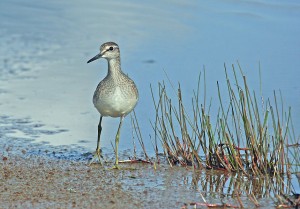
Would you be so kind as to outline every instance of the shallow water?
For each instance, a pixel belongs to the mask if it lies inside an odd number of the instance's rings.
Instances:
[[[167,80],[166,74],[175,85],[180,81],[185,101],[189,103],[193,91],[196,87],[198,74],[205,66],[207,81],[207,93],[214,103],[218,102],[216,81],[225,87],[224,62],[229,67],[239,61],[247,77],[250,88],[259,91],[260,87],[259,76],[259,62],[262,70],[262,89],[265,97],[272,97],[274,90],[281,90],[286,108],[291,105],[295,132],[299,135],[300,125],[300,88],[299,84],[300,76],[299,42],[300,28],[300,4],[296,1],[249,1],[219,0],[202,2],[194,1],[177,2],[161,1],[141,4],[137,1],[127,1],[101,2],[94,0],[88,3],[76,0],[70,4],[56,0],[50,2],[11,0],[0,1],[0,57],[0,131],[1,140],[25,139],[56,145],[79,145],[91,151],[95,149],[99,115],[92,103],[92,95],[98,83],[106,74],[107,65],[105,59],[88,65],[85,62],[96,54],[101,43],[108,41],[115,41],[120,45],[123,70],[133,78],[138,86],[140,94],[140,100],[135,110],[147,150],[151,155],[153,151],[150,139],[154,137],[149,120],[154,120],[155,115],[150,92],[150,83],[155,89],[158,81]],[[118,119],[104,118],[102,146],[109,150],[117,129]],[[129,116],[127,117],[122,131],[120,145],[121,150],[132,149],[132,128]],[[211,110],[213,115],[218,110]]]

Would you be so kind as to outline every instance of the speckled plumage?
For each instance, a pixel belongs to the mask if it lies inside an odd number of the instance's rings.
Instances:
[[[133,110],[136,105],[138,101],[138,91],[136,86],[133,80],[123,73],[121,69],[120,58],[120,52],[119,48],[117,44],[113,42],[108,42],[101,45],[100,49],[100,53],[98,54],[88,61],[88,63],[100,58],[105,58],[108,62],[108,72],[106,76],[98,85],[94,93],[93,100],[94,105],[100,114],[100,120],[98,126],[98,138],[96,152],[94,157],[91,162],[93,162],[94,158],[98,157],[100,162],[101,155],[100,142],[100,137],[102,129],[101,125],[103,116],[120,117],[120,122],[118,130],[116,136],[116,145],[115,150],[116,158],[115,167],[118,168],[118,147],[119,141],[120,131],[124,117]]]
[[[108,73],[106,77],[99,83],[95,91],[93,98],[93,102],[96,108],[102,116],[106,116],[117,117],[125,116],[133,110],[137,103],[138,99],[138,91],[135,84],[133,80],[132,80],[120,70],[120,59],[115,60],[108,60]]]

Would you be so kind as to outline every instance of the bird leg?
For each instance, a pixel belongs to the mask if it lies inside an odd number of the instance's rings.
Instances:
[[[122,124],[124,117],[125,116],[121,116],[120,119],[120,121],[118,129],[115,140],[115,155],[116,159],[115,160],[115,165],[111,168],[114,169],[119,169],[118,164],[119,160],[118,162],[118,150],[119,142],[120,132]]]
[[[98,158],[100,165],[102,165],[101,160],[102,154],[101,156],[100,141],[100,137],[102,129],[102,126],[101,125],[103,116],[100,116],[100,120],[98,126],[98,131],[97,146],[96,151],[90,163],[88,164],[91,165],[95,160],[95,158]]]

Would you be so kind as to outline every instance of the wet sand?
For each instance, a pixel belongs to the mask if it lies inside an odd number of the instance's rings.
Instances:
[[[118,181],[119,177],[115,178],[121,171],[107,171],[97,165],[91,167],[79,162],[69,162],[61,160],[48,160],[44,158],[36,156],[31,156],[30,158],[12,155],[6,156],[1,155],[0,169],[0,196],[1,208],[139,208],[143,207],[141,200],[137,199],[133,193],[128,193],[122,190],[121,185]]]
[[[230,175],[222,172],[211,171],[200,171],[195,173],[191,168],[171,167],[165,163],[156,166],[155,170],[152,164],[133,163],[120,164],[121,170],[108,170],[113,164],[113,154],[106,151],[103,156],[109,161],[102,166],[95,164],[88,166],[89,159],[92,155],[83,148],[68,146],[55,146],[27,141],[23,139],[13,139],[7,140],[0,136],[0,208],[125,208],[193,208],[192,203],[204,203],[202,196],[209,203],[222,205],[222,202],[236,206],[240,205],[232,195],[226,182],[239,182],[239,184],[249,184],[248,180],[244,178],[230,179]],[[268,208],[274,205],[272,198],[257,197],[261,208]],[[253,208],[254,204],[249,199],[247,195],[241,195],[240,199],[246,208]],[[126,159],[126,152],[120,151],[120,159]],[[260,191],[254,191],[258,196]],[[206,208],[204,205],[199,208]],[[252,181],[251,185],[256,185]]]
[[[3,138],[0,141],[0,208],[181,208],[186,203],[194,201],[198,199],[195,191],[190,189],[187,182],[187,176],[191,175],[188,169],[178,168],[171,168],[167,165],[159,165],[155,170],[152,164],[133,163],[120,164],[121,170],[109,170],[113,164],[113,154],[110,153],[103,156],[109,161],[102,166],[98,164],[88,165],[91,153],[86,153],[78,147],[76,148],[69,146],[54,146],[37,143],[20,139],[13,139],[7,140]],[[120,156],[124,159],[129,158],[124,156],[124,152],[120,152]]]

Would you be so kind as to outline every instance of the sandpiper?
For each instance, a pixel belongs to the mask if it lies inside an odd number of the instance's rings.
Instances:
[[[116,117],[120,117],[120,121],[117,133],[115,139],[115,164],[114,168],[118,168],[118,147],[119,143],[120,131],[124,117],[132,111],[136,105],[138,100],[138,91],[136,86],[133,80],[123,73],[121,69],[120,58],[120,51],[119,47],[116,43],[112,42],[107,42],[102,44],[100,48],[100,53],[90,59],[87,63],[89,63],[97,59],[101,58],[105,58],[108,62],[108,72],[106,76],[98,85],[94,93],[93,100],[94,105],[100,114],[100,120],[98,126],[98,131],[97,146],[95,154],[90,164],[97,158],[98,158],[101,165],[101,160],[100,137],[102,129],[101,123],[104,116]]]

